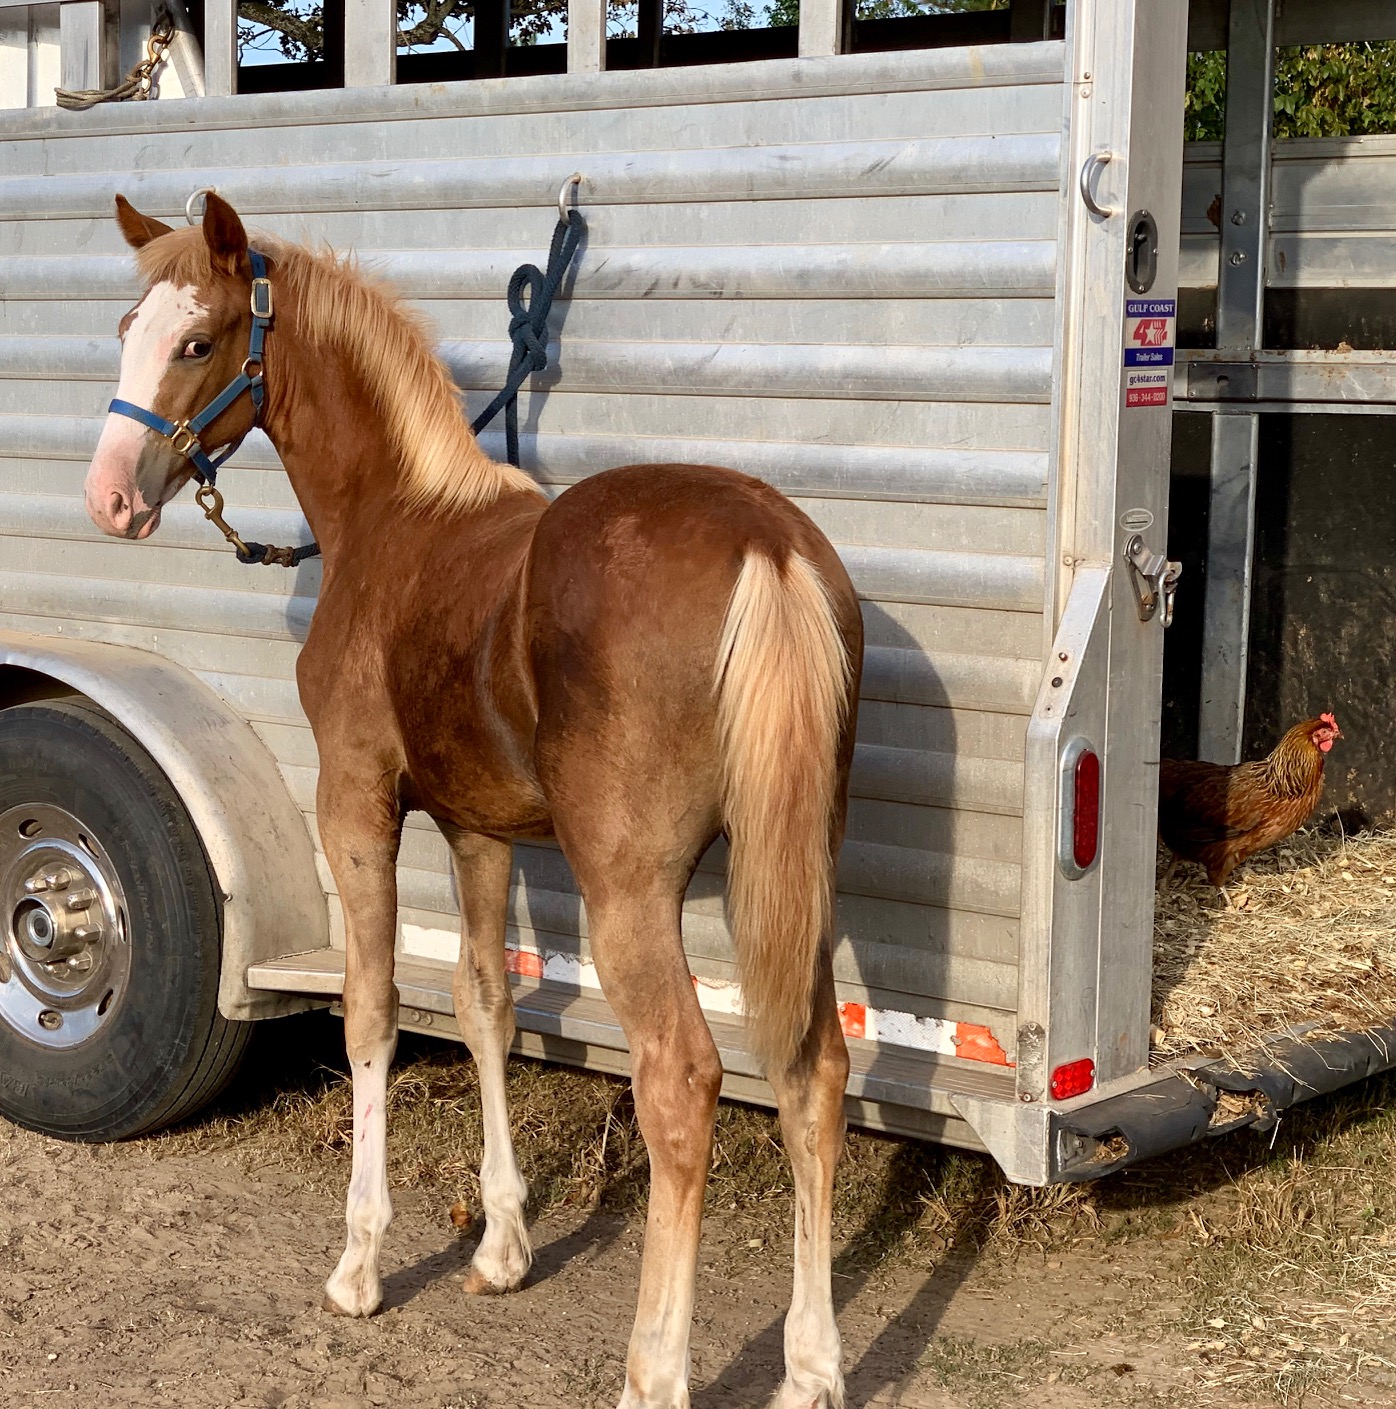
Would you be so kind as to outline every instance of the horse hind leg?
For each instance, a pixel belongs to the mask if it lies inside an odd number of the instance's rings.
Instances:
[[[635,1107],[650,1158],[650,1193],[636,1316],[628,1348],[625,1388],[618,1409],[689,1409],[689,1341],[695,1294],[696,1266],[717,1099],[722,1077],[720,1058],[698,1003],[682,947],[679,919],[682,890],[663,889],[653,892],[611,893],[588,903],[592,950],[605,991],[624,1028],[630,1050]]]
[[[324,1308],[332,1313],[360,1317],[372,1315],[381,1304],[380,1245],[392,1217],[386,1166],[386,1111],[388,1072],[397,1045],[398,999],[393,972],[397,909],[395,864],[400,835],[400,814],[393,800],[367,798],[361,787],[330,786],[322,772],[319,807],[322,842],[339,891],[346,927],[346,968],[344,994],[345,1040],[352,1073],[353,1115],[352,1172],[346,1207],[347,1246],[325,1289]]]
[[[610,762],[622,752],[602,720],[581,731],[588,749],[567,751],[548,765],[558,836],[585,900],[592,956],[606,996],[622,1026],[629,1046],[635,1109],[650,1160],[650,1191],[637,1308],[628,1347],[625,1385],[618,1409],[689,1409],[689,1344],[702,1216],[722,1067],[716,1047],[698,1002],[682,943],[681,902],[698,858],[717,831],[716,780],[684,755],[683,744],[656,748],[629,781],[616,777]]]
[[[505,930],[512,849],[506,841],[443,828],[452,852],[459,891],[462,922],[461,951],[453,982],[454,1009],[461,1032],[475,1059],[480,1077],[484,1143],[479,1185],[487,1224],[463,1286],[468,1294],[504,1293],[520,1287],[532,1263],[532,1251],[523,1216],[528,1190],[518,1168],[511,1133],[505,1079],[506,1062],[515,1031],[513,1003],[505,967]]]
[[[795,1287],[785,1330],[787,1372],[775,1409],[842,1409],[841,1343],[832,1307],[830,1258],[832,1181],[844,1134],[842,1101],[849,1066],[832,978],[833,862],[842,838],[853,737],[853,705],[861,635],[850,587],[840,598],[828,586],[842,577],[792,553],[782,566],[749,553],[731,597],[719,660],[718,731],[724,762],[723,812],[729,836],[728,907],[740,964],[749,1034],[774,1089],[796,1185]]]
[[[793,1295],[784,1330],[786,1377],[771,1409],[842,1409],[844,1402],[840,1337],[834,1312],[831,1283],[831,1222],[834,1172],[843,1147],[845,1123],[843,1102],[849,1067],[848,1053],[839,1020],[827,943],[820,954],[809,1032],[794,1064],[783,1072],[767,1072],[776,1095],[784,1141],[794,1177],[796,1200]]]

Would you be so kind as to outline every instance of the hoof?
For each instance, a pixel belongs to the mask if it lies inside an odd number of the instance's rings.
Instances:
[[[381,1289],[377,1285],[370,1289],[350,1285],[337,1288],[334,1279],[326,1286],[321,1305],[325,1312],[335,1315],[358,1319],[373,1316],[381,1307]]]
[[[690,1399],[687,1386],[682,1384],[673,1387],[666,1393],[651,1393],[645,1397],[635,1390],[627,1378],[627,1383],[617,1409],[690,1409]]]
[[[518,1290],[522,1283],[522,1278],[510,1284],[498,1284],[477,1268],[472,1266],[465,1275],[463,1282],[463,1290],[467,1296],[502,1296]]]
[[[786,1380],[770,1405],[770,1409],[844,1409],[844,1388],[841,1379],[836,1384],[811,1387],[807,1381],[802,1385]]]

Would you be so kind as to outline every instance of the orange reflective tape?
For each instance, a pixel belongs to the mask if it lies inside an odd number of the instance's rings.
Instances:
[[[541,956],[532,952],[506,948],[505,955],[505,965],[508,972],[529,978],[543,978],[544,964]]]
[[[987,1026],[957,1022],[953,1040],[956,1048],[956,1055],[961,1058],[980,1061],[1002,1066],[1012,1066],[1004,1050]]]

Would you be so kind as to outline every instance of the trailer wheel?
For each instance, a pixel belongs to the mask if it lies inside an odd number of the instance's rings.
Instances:
[[[147,1133],[191,1114],[227,1084],[245,1051],[252,1024],[227,1022],[216,1008],[221,956],[220,911],[215,883],[195,828],[173,788],[146,751],[105,713],[88,703],[65,699],[0,710],[0,1114],[43,1133],[78,1140],[109,1140]]]

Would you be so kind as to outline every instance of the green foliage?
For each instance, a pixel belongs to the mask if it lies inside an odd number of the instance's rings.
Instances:
[[[1284,48],[1278,52],[1275,88],[1275,133],[1277,137],[1328,137],[1396,132],[1396,41]],[[1222,140],[1225,114],[1226,53],[1215,51],[1189,54],[1185,114],[1185,140]]]
[[[1224,128],[1226,72],[1226,54],[1224,50],[1188,54],[1187,82],[1184,100],[1184,141],[1221,141]]]
[[[1275,135],[1283,137],[1323,137],[1396,132],[1396,41],[1342,45],[1307,46],[1280,50],[1277,68],[1275,110]]]

